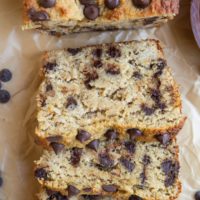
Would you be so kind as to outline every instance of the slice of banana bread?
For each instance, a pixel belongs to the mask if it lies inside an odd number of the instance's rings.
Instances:
[[[52,35],[62,35],[75,32],[96,31],[137,28],[147,26],[158,25],[171,19],[179,12],[179,0],[24,0],[24,24],[23,29],[36,29],[48,32]]]
[[[181,189],[180,183],[178,179],[179,166],[178,157],[178,148],[175,140],[171,140],[166,146],[157,141],[147,142],[125,140],[121,140],[118,138],[119,134],[110,134],[110,137],[105,136],[100,140],[95,140],[83,148],[77,148],[79,147],[59,149],[59,153],[52,151],[45,151],[41,158],[36,163],[35,175],[41,185],[54,191],[59,191],[69,197],[73,196],[88,195],[111,195],[116,198],[122,196],[132,199],[131,196],[136,196],[141,199],[150,200],[169,200],[176,199]]]
[[[36,133],[40,138],[49,143],[56,142],[63,144],[80,147],[93,140],[99,138],[112,128],[121,133],[121,137],[143,138],[147,139],[155,136],[158,138],[164,134],[168,133],[168,137],[173,137],[183,126],[185,119],[181,112],[181,100],[177,85],[172,77],[171,70],[167,65],[159,42],[155,40],[147,40],[145,41],[137,41],[99,45],[81,48],[73,49],[60,50],[48,52],[44,55],[44,65],[42,69],[43,81],[40,86],[37,98],[37,104],[38,110],[37,117],[38,125],[36,129]]]

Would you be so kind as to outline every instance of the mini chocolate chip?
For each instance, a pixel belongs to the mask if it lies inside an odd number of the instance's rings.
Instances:
[[[96,139],[92,141],[85,146],[96,151],[98,150],[100,142],[98,139]]]
[[[85,85],[88,90],[89,88],[89,90],[93,88],[90,84],[90,82],[91,81],[87,80],[85,82],[84,80],[84,85]]]
[[[95,4],[95,0],[79,0],[81,4],[86,5],[88,5]]]
[[[130,136],[130,140],[133,141],[138,137],[143,135],[143,132],[136,128],[131,128],[126,131],[129,135]]]
[[[129,198],[129,200],[144,200],[142,198],[136,195],[131,195]]]
[[[158,135],[155,136],[156,138],[161,144],[166,145],[170,142],[171,139],[169,134],[167,133]]]
[[[0,80],[3,82],[7,82],[11,80],[12,78],[12,74],[10,70],[8,69],[2,69],[0,72]]]
[[[100,58],[101,58],[103,52],[101,48],[96,48],[98,49],[94,49],[92,53],[95,57]]]
[[[83,150],[80,148],[75,147],[75,149],[74,147],[71,151],[71,164],[75,166],[78,164],[79,164],[81,158],[82,152]]]
[[[97,5],[93,4],[91,5],[86,5],[83,12],[85,17],[90,20],[95,20],[99,15],[99,9]]]
[[[105,0],[105,4],[107,8],[112,9],[110,10],[117,8],[120,4],[120,0]]]
[[[108,64],[106,69],[106,73],[114,75],[116,75],[120,74],[120,68],[113,64]]]
[[[34,22],[39,21],[46,21],[50,19],[48,18],[50,18],[48,13],[45,11],[36,11],[36,10],[32,8],[28,10],[28,14],[30,19]]]
[[[0,90],[0,103],[7,103],[10,99],[11,98],[10,93],[6,90]]]
[[[46,87],[46,92],[53,90],[53,86],[50,84],[49,83]]]
[[[104,65],[103,64],[101,60],[95,60],[93,64],[94,67],[96,68],[100,68]]]
[[[39,5],[42,7],[47,8],[51,8],[55,6],[56,2],[56,0],[39,0]]]
[[[91,135],[90,133],[84,130],[78,130],[78,132],[76,136],[76,139],[80,141],[82,143],[90,139]]]
[[[46,141],[53,142],[58,142],[62,141],[62,136],[56,135],[54,136],[50,136],[46,138],[48,140]]]
[[[68,108],[72,110],[75,109],[76,105],[77,107],[77,102],[75,98],[73,97],[68,97],[67,99],[66,108]]]
[[[131,161],[126,158],[122,157],[121,159],[120,157],[120,161],[125,168],[130,172],[132,172],[135,166],[134,165]]]
[[[80,193],[80,190],[75,187],[76,186],[70,185],[69,185],[67,189],[68,191],[68,195],[69,197],[74,196],[75,196]]]
[[[137,71],[133,73],[133,77],[138,78],[136,79],[141,79],[142,77],[142,75],[138,72]]]
[[[102,185],[102,189],[107,192],[117,192],[118,189],[116,185]]]
[[[135,7],[136,6],[138,8],[143,9],[149,6],[151,2],[151,0],[132,0],[132,1]]]
[[[200,191],[197,191],[194,196],[195,198],[195,200],[200,200]]]
[[[109,129],[109,131],[108,129],[104,135],[107,139],[108,140],[114,140],[118,138],[119,133],[117,131],[113,129]]]
[[[98,195],[82,195],[83,199],[86,200],[102,200],[102,196]]]
[[[74,55],[78,54],[81,50],[81,48],[68,48],[67,50],[70,54],[74,56]]]
[[[114,161],[110,158],[109,154],[105,153],[103,153],[99,154],[99,156],[100,168],[104,170],[109,170],[113,168],[114,166]]]
[[[128,152],[133,153],[135,152],[136,147],[135,143],[131,141],[128,141],[124,143],[124,145]]]
[[[62,144],[56,142],[52,142],[51,144],[50,142],[50,145],[53,149],[56,155],[57,154],[58,155],[64,148],[65,146]]]
[[[143,112],[147,115],[149,116],[153,114],[155,111],[155,109],[153,108],[151,108],[143,104],[141,107]]]
[[[36,178],[47,180],[48,179],[48,175],[45,169],[43,168],[39,168],[35,170],[35,177],[38,177]]]
[[[45,72],[51,71],[54,70],[57,65],[56,63],[51,63],[49,62],[44,65]]]
[[[165,60],[161,58],[160,57],[157,61],[157,65],[156,63],[157,67],[158,70],[163,70],[166,66],[167,65],[166,60]]]
[[[3,179],[4,178],[0,177],[0,187],[2,187],[3,183]]]
[[[115,47],[113,46],[111,46],[108,50],[107,52],[110,57],[115,58],[122,56],[121,55],[121,51]]]
[[[144,165],[147,166],[149,164],[150,164],[151,161],[149,156],[148,155],[144,155],[143,160],[142,160]]]

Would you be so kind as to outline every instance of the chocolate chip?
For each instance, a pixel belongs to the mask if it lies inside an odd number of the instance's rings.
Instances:
[[[62,144],[56,142],[52,142],[51,144],[50,142],[50,145],[53,149],[54,151],[57,155],[63,150],[65,146]]]
[[[143,112],[147,115],[149,116],[153,114],[155,111],[155,109],[153,108],[151,108],[143,104],[141,107]]]
[[[12,78],[12,74],[10,70],[8,69],[2,69],[0,72],[0,80],[3,82],[7,82],[11,80]]]
[[[95,60],[93,64],[94,67],[97,68],[101,68],[103,66],[103,62],[102,64],[101,60]]]
[[[121,55],[121,51],[115,47],[113,46],[111,46],[108,50],[107,52],[110,57],[115,58],[122,56]]]
[[[156,106],[163,111],[164,111],[165,107],[166,109],[166,104],[165,103],[161,103],[159,102]]]
[[[4,178],[0,177],[0,187],[2,187],[3,183],[3,179]]]
[[[169,134],[167,133],[158,135],[155,136],[156,138],[161,144],[166,145],[170,142],[171,139]]]
[[[35,170],[35,177],[38,177],[36,178],[47,180],[48,179],[48,175],[45,169],[43,168],[39,168]]]
[[[56,135],[54,136],[50,136],[46,138],[48,142],[49,140],[50,144],[52,142],[58,142],[62,141],[62,136]]]
[[[97,79],[98,79],[99,76],[98,75],[96,70],[95,69],[88,71],[90,70],[86,69],[83,71],[84,76],[85,74],[86,81],[93,81]]]
[[[67,50],[70,54],[74,56],[74,55],[78,54],[81,50],[81,48],[68,48]]]
[[[147,166],[149,163],[150,165],[151,160],[150,162],[150,157],[148,155],[144,155],[143,160],[142,160],[144,165]]]
[[[126,131],[129,135],[130,136],[130,140],[133,141],[138,137],[143,135],[143,132],[136,128],[131,128]]]
[[[39,5],[42,7],[47,8],[51,8],[55,6],[56,2],[56,0],[39,0]]]
[[[82,152],[83,150],[80,148],[75,147],[75,149],[74,147],[71,151],[71,164],[75,166],[78,164],[79,164],[81,158]]]
[[[135,166],[134,165],[131,161],[126,158],[122,157],[121,159],[120,157],[120,161],[125,168],[130,172],[132,172]]]
[[[167,65],[166,60],[165,60],[161,58],[160,57],[157,61],[157,65],[156,63],[157,67],[158,70],[163,70],[166,66]]]
[[[161,102],[160,101],[161,95],[159,90],[152,89],[151,92],[151,98],[157,103]]]
[[[56,63],[51,63],[49,62],[44,65],[45,72],[51,71],[54,70],[57,65]]]
[[[48,92],[52,90],[53,90],[53,86],[50,84],[49,83],[46,87],[46,92]]]
[[[68,200],[68,197],[64,195],[63,195],[59,192],[58,192],[47,190],[51,192],[49,193],[47,193],[49,197],[48,198],[47,200]]]
[[[103,185],[102,188],[104,191],[109,192],[117,192],[118,189],[116,185]]]
[[[165,181],[165,186],[168,187],[173,185],[175,181],[176,177],[177,178],[179,171],[179,167],[180,169],[179,163],[176,161],[172,162],[174,161],[167,159],[163,161],[161,165],[162,169],[166,176]]]
[[[135,143],[131,141],[128,141],[124,143],[124,145],[128,152],[133,153],[135,152],[136,147]]]
[[[147,179],[146,176],[145,169],[142,170],[144,171],[140,174],[141,182],[142,186],[144,184],[146,179]]]
[[[78,130],[78,134],[76,135],[76,139],[80,141],[82,143],[90,139],[91,135],[90,133],[84,130]]]
[[[133,77],[138,78],[136,79],[141,79],[142,77],[142,75],[138,72],[137,71],[133,73]]]
[[[102,196],[98,195],[82,195],[83,199],[86,200],[102,200]]]
[[[94,50],[93,51],[92,53],[95,57],[100,58],[101,58],[103,52],[102,49],[98,48]]]
[[[194,198],[195,196],[195,200],[200,200],[200,191],[198,191],[196,192]]]
[[[151,2],[151,0],[132,0],[132,1],[135,7],[136,6],[138,8],[143,9],[149,6]]]
[[[75,196],[80,193],[80,190],[75,187],[76,186],[70,185],[69,185],[67,189],[68,191],[68,195],[69,197],[74,196]]]
[[[105,0],[105,4],[107,8],[112,9],[110,10],[117,8],[120,4],[120,0]]]
[[[90,20],[95,20],[99,15],[99,9],[97,5],[93,4],[91,5],[86,5],[83,12],[85,17]]]
[[[86,5],[88,5],[95,4],[95,0],[79,0],[81,4]]]
[[[109,170],[113,168],[114,166],[114,161],[110,158],[109,154],[105,153],[101,153],[100,155],[99,153],[99,159],[100,165],[99,163],[99,168],[103,170]]]
[[[119,133],[117,131],[113,129],[109,129],[109,131],[108,129],[104,135],[107,139],[108,140],[114,140],[118,138]]]
[[[108,64],[106,69],[106,73],[114,75],[116,75],[120,74],[120,68],[113,64]]]
[[[72,110],[74,110],[76,108],[77,104],[77,102],[75,98],[73,97],[68,97],[67,99],[66,108],[68,108]]]
[[[96,139],[92,141],[85,146],[96,151],[98,150],[100,142],[98,139]]]
[[[0,103],[7,103],[10,99],[11,98],[10,93],[6,90],[0,90]]]
[[[129,200],[144,200],[142,198],[136,195],[131,195],[129,198]]]
[[[88,187],[90,188],[83,188],[83,190],[84,192],[88,193],[92,191],[92,188]]]
[[[36,10],[32,8],[28,10],[28,14],[30,19],[34,22],[39,21],[46,21],[50,19],[48,18],[50,18],[48,13],[45,11],[36,11]]]

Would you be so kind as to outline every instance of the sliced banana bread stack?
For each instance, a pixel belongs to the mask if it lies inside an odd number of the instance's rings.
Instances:
[[[37,105],[38,109],[36,134],[46,148],[42,157],[36,163],[35,175],[43,189],[39,196],[39,200],[64,200],[76,197],[80,199],[103,199],[104,195],[109,198],[123,200],[171,200],[176,199],[181,190],[181,186],[178,177],[179,166],[178,153],[175,136],[184,124],[185,118],[181,112],[181,100],[177,85],[172,76],[171,71],[163,55],[162,48],[157,40],[145,40],[120,43],[106,44],[81,48],[60,50],[48,52],[44,55],[44,63],[41,73],[43,77],[43,81],[39,88]]]

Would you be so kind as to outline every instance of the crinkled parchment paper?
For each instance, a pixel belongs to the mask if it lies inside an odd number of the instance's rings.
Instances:
[[[32,170],[33,166],[33,160],[38,158],[41,151],[40,147],[36,146],[31,131],[31,127],[27,128],[26,123],[32,115],[34,106],[29,106],[34,104],[33,96],[38,85],[37,77],[40,64],[40,57],[43,51],[53,49],[68,47],[76,47],[85,45],[105,42],[122,41],[135,39],[156,38],[160,39],[165,47],[165,52],[168,62],[173,69],[176,78],[181,87],[184,111],[187,115],[188,119],[183,129],[178,136],[178,141],[180,145],[181,177],[183,185],[183,191],[180,196],[180,200],[192,200],[195,190],[200,190],[200,75],[200,51],[195,43],[190,26],[189,19],[189,12],[190,0],[182,1],[181,12],[179,16],[173,21],[157,30],[154,29],[146,31],[129,31],[73,35],[63,38],[55,38],[37,33],[20,31],[22,22],[21,16],[22,10],[22,0],[0,0],[0,69],[5,68],[9,68],[13,74],[13,79],[9,83],[5,83],[3,87],[11,92],[12,97],[10,102],[6,104],[0,104],[0,168],[4,183],[0,190],[0,200],[30,200],[35,199],[35,194],[37,190],[37,184],[34,179]]]

